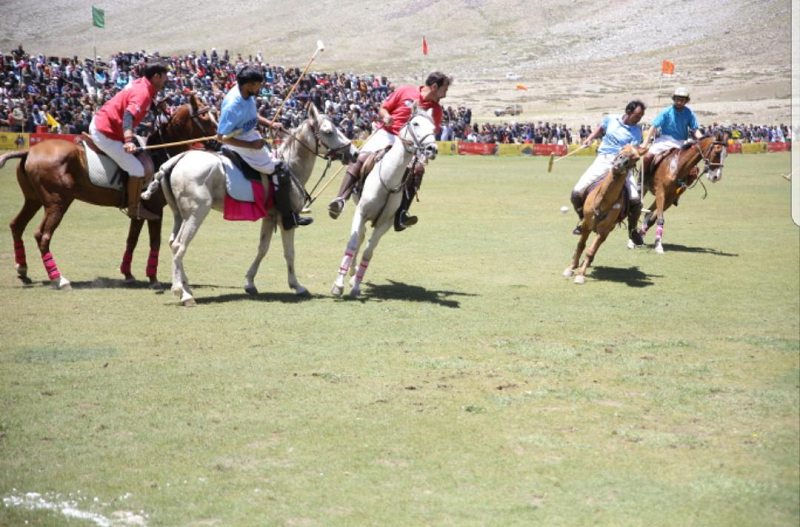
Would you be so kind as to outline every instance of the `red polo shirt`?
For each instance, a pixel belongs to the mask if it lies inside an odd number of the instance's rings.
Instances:
[[[415,101],[423,110],[433,109],[433,118],[436,125],[437,132],[441,124],[443,112],[441,105],[435,102],[423,100],[421,94],[422,86],[417,87],[413,86],[400,86],[383,102],[382,107],[388,111],[393,119],[393,123],[391,127],[382,126],[385,130],[393,135],[397,135],[410,118],[413,104]]]
[[[155,88],[147,78],[143,77],[136,80],[128,87],[119,92],[98,111],[94,118],[95,125],[98,131],[110,139],[124,141],[122,125],[124,111],[130,112],[134,118],[133,128],[135,129],[145,116],[156,93]]]

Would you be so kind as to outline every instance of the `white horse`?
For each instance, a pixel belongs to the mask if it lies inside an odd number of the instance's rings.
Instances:
[[[183,265],[183,259],[188,247],[206,216],[213,209],[223,213],[226,190],[226,177],[223,165],[218,154],[199,151],[193,151],[171,160],[160,169],[147,191],[154,191],[166,174],[169,185],[164,187],[164,193],[173,212],[174,225],[170,240],[173,257],[172,291],[184,306],[196,306]],[[311,174],[316,158],[339,159],[345,164],[357,159],[358,151],[328,117],[318,112],[312,103],[306,120],[289,134],[278,150],[278,154],[296,178],[292,192],[293,210],[300,211],[306,198],[304,188],[299,188],[298,182],[304,187]],[[288,275],[288,286],[298,294],[309,295],[308,290],[298,282],[295,272],[294,229],[284,230],[274,207],[262,221],[258,252],[246,275],[245,291],[250,294],[258,294],[254,281],[261,262],[267,254],[275,227],[280,225]],[[262,182],[267,183],[270,176],[262,176]]]
[[[366,221],[372,221],[373,230],[360,262],[351,282],[350,296],[355,297],[361,295],[361,284],[376,247],[380,239],[393,224],[395,214],[401,203],[401,195],[408,172],[407,167],[411,161],[424,163],[435,158],[438,152],[435,136],[435,123],[430,113],[420,110],[415,103],[411,118],[401,130],[393,146],[374,167],[367,177],[360,196],[353,195],[357,203],[351,227],[351,233],[339,271],[331,291],[336,297],[343,293],[345,276],[355,260],[366,233]]]

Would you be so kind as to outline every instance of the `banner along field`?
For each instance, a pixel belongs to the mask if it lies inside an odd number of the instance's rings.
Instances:
[[[506,524],[613,525],[796,525],[800,519],[800,342],[800,238],[790,216],[789,153],[727,157],[722,182],[689,190],[666,215],[663,256],[647,248],[627,251],[625,228],[617,229],[602,246],[582,287],[561,276],[577,243],[574,212],[559,212],[591,158],[569,158],[547,174],[547,158],[442,157],[430,163],[414,213],[421,222],[403,233],[388,232],[374,254],[362,300],[334,299],[329,292],[345,247],[354,204],[335,222],[324,210],[339,182],[332,184],[312,208],[316,222],[296,233],[296,273],[313,297],[296,297],[288,288],[279,235],[255,280],[261,294],[248,297],[242,286],[258,242],[258,224],[226,222],[212,211],[188,250],[185,263],[199,306],[183,309],[169,291],[171,214],[164,222],[159,275],[167,291],[158,295],[144,286],[147,235],[142,236],[132,264],[140,285],[124,288],[118,271],[129,221],[117,211],[74,202],[52,240],[52,254],[75,290],[57,292],[48,284],[33,236],[42,215],[35,217],[24,234],[33,285],[25,286],[15,278],[13,244],[7,226],[22,205],[13,161],[0,171],[0,480],[0,524],[64,524],[65,518],[154,525]]]

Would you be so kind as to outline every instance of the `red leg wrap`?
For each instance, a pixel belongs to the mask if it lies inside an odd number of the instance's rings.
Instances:
[[[156,277],[157,273],[159,250],[151,250],[147,259],[146,276],[151,277]]]
[[[14,245],[15,263],[21,266],[27,266],[26,258],[26,254],[23,241],[15,242]]]
[[[127,275],[131,273],[131,267],[133,256],[133,250],[131,247],[127,247],[123,256],[122,263],[120,267],[121,274]]]
[[[53,258],[52,254],[49,252],[42,256],[42,258],[45,268],[48,274],[49,280],[55,280],[61,277],[61,275]]]

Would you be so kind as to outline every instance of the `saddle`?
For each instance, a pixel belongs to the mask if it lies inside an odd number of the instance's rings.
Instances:
[[[357,181],[354,188],[356,192],[360,194],[367,176],[372,171],[374,167],[391,148],[390,146],[376,152],[369,153],[362,164],[357,176]]]
[[[84,132],[80,138],[84,145],[89,179],[92,184],[99,187],[113,189],[122,192],[122,204],[127,203],[127,183],[129,176],[119,165],[97,146],[88,134]],[[145,151],[135,154],[137,158],[142,164],[145,172],[144,184],[149,184],[155,172],[152,160]],[[137,136],[138,145],[142,146],[139,138]]]
[[[656,155],[650,164],[643,163],[643,177],[645,181],[651,182],[661,162],[680,149],[678,148],[673,148]],[[690,186],[699,177],[699,168],[695,166],[690,169],[685,180],[679,181],[680,187],[685,187]]]
[[[263,174],[253,168],[236,152],[227,148],[222,148],[220,153],[228,158],[243,174],[246,180],[260,182]]]

